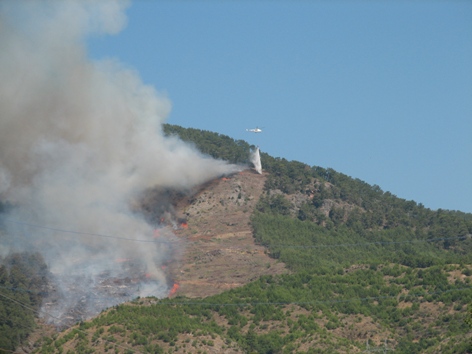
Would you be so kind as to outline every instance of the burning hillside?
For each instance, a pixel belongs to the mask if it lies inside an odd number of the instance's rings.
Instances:
[[[116,258],[108,258],[102,252],[94,255],[91,251],[89,259],[77,258],[69,260],[73,263],[68,272],[61,272],[53,271],[48,282],[49,286],[43,293],[43,307],[41,312],[46,321],[53,323],[59,328],[65,328],[79,321],[93,317],[104,309],[139,297],[151,296],[162,297],[172,295],[176,290],[175,283],[168,271],[168,265],[180,257],[182,245],[167,226],[154,230],[159,232],[159,236],[150,237],[147,246],[153,250],[154,257],[147,259],[138,254],[130,254]]]
[[[143,192],[155,188],[184,191],[211,179],[240,169],[235,166],[204,156],[175,137],[164,137],[161,127],[170,109],[170,102],[151,87],[144,85],[134,71],[125,68],[115,61],[91,61],[86,55],[85,38],[92,33],[111,34],[119,31],[126,23],[123,2],[31,2],[3,1],[0,5],[0,76],[0,198],[15,206],[3,219],[5,230],[0,246],[1,255],[23,250],[36,251],[43,255],[55,280],[42,313],[54,322],[59,323],[77,309],[86,317],[122,300],[145,295],[166,296],[172,287],[161,268],[174,254],[168,245],[175,239],[171,232],[160,240],[155,240],[152,235],[160,220],[151,219],[165,212],[144,216],[130,207],[133,200],[140,200]],[[139,260],[133,267],[115,259]],[[162,209],[172,213],[161,200]],[[151,278],[146,278],[143,273],[151,274]]]

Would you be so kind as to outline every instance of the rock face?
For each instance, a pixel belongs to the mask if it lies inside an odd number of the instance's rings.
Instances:
[[[270,258],[264,253],[264,247],[255,244],[250,223],[250,217],[262,193],[267,174],[258,174],[252,170],[247,170],[237,174],[212,181],[191,197],[183,198],[174,204],[178,219],[187,221],[175,232],[184,246],[181,259],[169,265],[171,276],[179,286],[176,295],[182,295],[190,297],[203,297],[216,294],[235,287],[241,286],[263,275],[287,273],[285,266]]]

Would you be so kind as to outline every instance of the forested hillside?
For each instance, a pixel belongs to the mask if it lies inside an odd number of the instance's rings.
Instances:
[[[0,352],[13,352],[17,346],[24,341],[35,327],[35,318],[39,312],[43,295],[46,291],[47,287],[47,267],[41,255],[37,254],[15,253],[5,258],[0,260]]]
[[[472,337],[467,306],[472,303],[472,215],[458,211],[431,210],[414,201],[407,201],[366,183],[333,170],[273,157],[263,153],[261,157],[263,169],[268,173],[264,191],[251,216],[254,242],[265,247],[267,254],[286,265],[292,274],[261,277],[243,286],[204,299],[190,299],[180,296],[169,299],[145,298],[111,308],[92,320],[84,322],[51,338],[44,338],[35,349],[37,353],[90,353],[94,352],[139,353],[353,353],[380,351],[398,353],[472,353]],[[248,164],[249,144],[220,134],[164,124],[164,132],[190,142],[203,153],[237,164]]]
[[[331,264],[345,266],[353,262],[393,262],[415,267],[423,267],[439,264],[466,262],[470,264],[472,241],[472,215],[458,211],[431,210],[413,201],[404,200],[384,191],[378,186],[373,186],[333,170],[273,157],[263,153],[261,157],[263,168],[270,173],[265,188],[266,192],[259,202],[258,212],[254,214],[253,223],[256,240],[271,248],[274,257],[290,251],[283,245],[297,245],[297,257],[303,249],[324,248],[325,260],[308,258],[318,266]],[[248,152],[251,146],[243,141],[235,141],[227,136],[195,129],[185,129],[177,126],[165,125],[166,134],[177,134],[184,140],[193,142],[199,150],[214,157],[236,163],[248,163]],[[325,249],[335,247],[337,251],[329,252]],[[342,255],[338,250],[341,246],[344,250]]]

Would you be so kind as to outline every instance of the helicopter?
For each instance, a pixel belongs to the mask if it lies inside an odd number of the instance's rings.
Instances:
[[[262,131],[262,129],[258,127],[251,129],[246,129],[246,131],[256,133],[261,133]]]

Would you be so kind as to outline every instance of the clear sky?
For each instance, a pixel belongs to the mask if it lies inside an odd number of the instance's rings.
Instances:
[[[127,11],[128,23],[125,29],[113,36],[92,37],[88,40],[89,56],[94,59],[114,58],[137,71],[143,81],[168,97],[173,104],[167,123],[217,132],[257,145],[271,155],[335,170],[379,187],[402,198],[415,201],[433,209],[439,208],[472,212],[472,1],[151,1],[133,1]],[[262,134],[247,133],[245,128],[264,127]]]

